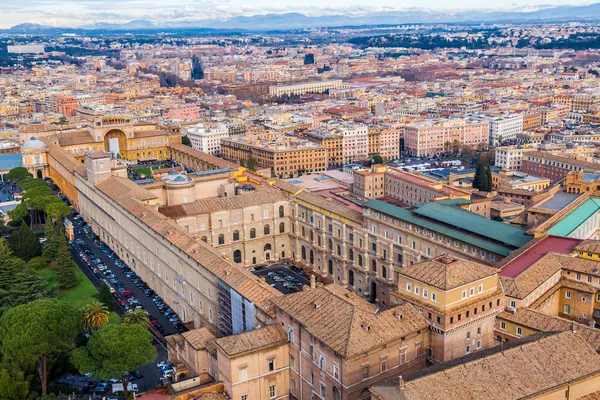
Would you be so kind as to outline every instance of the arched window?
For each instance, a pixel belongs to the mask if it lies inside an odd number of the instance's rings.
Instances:
[[[342,254],[341,250],[341,246],[339,245],[337,245],[337,252],[338,256],[341,256]]]
[[[237,230],[233,232],[233,241],[237,241],[240,240],[239,231],[237,231]]]
[[[387,268],[384,266],[382,266],[382,278],[387,278]]]
[[[279,207],[279,217],[282,218],[284,217],[284,207],[285,206],[281,205]]]
[[[328,247],[331,252],[333,249],[333,241],[330,239],[328,239]]]
[[[377,269],[377,265],[376,260],[372,260],[371,265],[372,272],[376,273]]]
[[[282,221],[279,225],[279,231],[280,233],[284,233],[285,231],[285,223],[283,222]]]
[[[233,252],[233,259],[235,263],[241,263],[242,260],[241,255],[241,251],[238,249]]]
[[[341,399],[341,395],[339,390],[338,388],[334,386],[333,389],[333,400],[339,400]]]
[[[301,248],[301,258],[304,260],[306,260],[306,249],[303,245]]]
[[[264,235],[269,235],[270,233],[270,227],[268,224],[264,226]]]
[[[205,236],[204,235],[201,239],[201,241],[205,242],[206,244],[207,242],[207,237]]]
[[[328,261],[328,272],[329,274],[333,274],[333,262],[330,258]]]
[[[354,273],[351,269],[349,272],[348,278],[349,284],[350,286],[354,286]]]
[[[253,227],[250,231],[250,236],[251,240],[252,238],[256,238],[256,231]]]
[[[349,258],[350,260],[354,260],[354,254],[353,249],[349,249]]]
[[[309,260],[311,265],[315,264],[314,263],[314,255],[313,250],[310,250],[309,254],[310,258]]]
[[[358,257],[358,263],[360,267],[363,267],[363,259],[362,255],[359,254]]]
[[[268,243],[264,245],[264,251],[272,250],[270,249],[272,248],[270,243]]]
[[[221,233],[218,237],[218,243],[219,245],[223,245],[225,241],[224,240],[224,235],[222,234]]]

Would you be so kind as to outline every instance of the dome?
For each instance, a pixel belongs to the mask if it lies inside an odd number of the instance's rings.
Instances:
[[[43,142],[39,140],[35,139],[32,138],[23,144],[21,148],[24,149],[38,149],[47,147],[47,145]]]
[[[186,184],[190,182],[191,181],[187,176],[180,173],[176,171],[170,171],[168,174],[161,178],[161,181],[166,184]]]

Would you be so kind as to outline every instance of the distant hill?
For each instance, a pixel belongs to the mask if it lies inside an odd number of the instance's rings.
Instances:
[[[142,20],[135,20],[125,23],[112,23],[100,22],[74,29],[70,28],[51,27],[35,24],[23,24],[17,25],[2,32],[27,33],[55,33],[81,31],[158,31],[187,29],[192,30],[209,28],[219,30],[283,30],[324,27],[379,25],[389,25],[413,23],[437,23],[500,22],[589,21],[600,20],[600,2],[585,6],[551,6],[523,9],[515,11],[487,11],[471,10],[451,12],[416,8],[397,11],[367,13],[363,15],[346,15],[342,13],[335,15],[309,16],[299,13],[266,14],[250,16],[239,16],[221,20],[183,20],[170,22]]]

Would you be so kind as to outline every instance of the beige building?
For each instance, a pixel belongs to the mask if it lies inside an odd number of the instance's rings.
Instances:
[[[290,355],[288,337],[280,325],[276,324],[239,334],[222,338],[215,340],[219,372],[218,373],[219,379],[224,382],[226,392],[230,399],[250,400],[281,399],[289,399],[290,387]]]
[[[326,80],[324,81],[302,82],[293,84],[269,86],[269,95],[273,97],[280,97],[286,95],[290,96],[294,95],[299,96],[306,93],[322,93],[329,90],[340,89],[343,83],[342,80]]]
[[[401,305],[378,313],[377,307],[358,297],[337,285],[329,285],[286,296],[276,300],[277,321],[288,334],[290,350],[290,393],[293,398],[304,400],[314,399],[355,400],[370,399],[369,387],[375,383],[407,372],[421,369],[425,364],[426,349],[429,345],[429,322],[410,305]]]
[[[189,203],[160,207],[159,212],[175,221],[183,231],[189,232],[196,238],[214,247],[221,256],[234,262],[249,265],[291,257],[289,236],[290,224],[290,212],[289,197],[279,190],[260,190],[230,197],[218,197],[200,200]]]
[[[30,173],[36,178],[44,178],[49,177],[48,162],[46,149],[47,145],[43,142],[39,140],[31,139],[24,143],[21,147],[22,161],[22,165],[27,168]]]
[[[391,293],[395,303],[409,303],[416,307],[431,323],[432,336],[430,343],[430,356],[441,362],[446,362],[494,345],[494,324],[495,316],[504,309],[503,292],[499,282],[497,269],[480,264],[444,256],[440,256],[429,261],[400,268],[398,272],[398,291]]]

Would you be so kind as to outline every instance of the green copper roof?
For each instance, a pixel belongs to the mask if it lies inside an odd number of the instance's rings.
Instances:
[[[585,202],[574,209],[561,219],[545,233],[554,235],[567,237],[569,235],[588,219],[594,215],[600,208],[600,199],[596,198],[588,198]]]
[[[503,256],[507,256],[516,248],[522,245],[515,246],[503,241],[499,242],[486,233],[481,234],[472,232],[473,225],[481,224],[485,220],[488,229],[499,230],[504,230],[498,225],[504,225],[509,228],[511,233],[516,236],[520,233],[523,237],[509,239],[510,242],[522,242],[523,244],[532,239],[532,236],[526,236],[523,229],[512,227],[499,222],[488,220],[484,218],[463,210],[458,210],[472,215],[459,215],[471,222],[459,224],[465,226],[469,229],[463,229],[458,226],[450,224],[444,221],[444,214],[449,214],[455,207],[442,206],[444,212],[436,214],[432,213],[434,217],[423,217],[416,213],[431,204],[422,205],[418,210],[406,210],[378,200],[368,200],[363,207],[389,215],[403,221],[407,222],[471,245]],[[493,225],[487,225],[489,222]],[[472,216],[477,218],[471,219]]]
[[[469,211],[454,207],[450,207],[436,202],[432,202],[424,205],[414,211],[415,213],[478,235],[490,238],[494,240],[517,248],[522,246],[533,238],[525,233],[525,229],[485,218]]]

